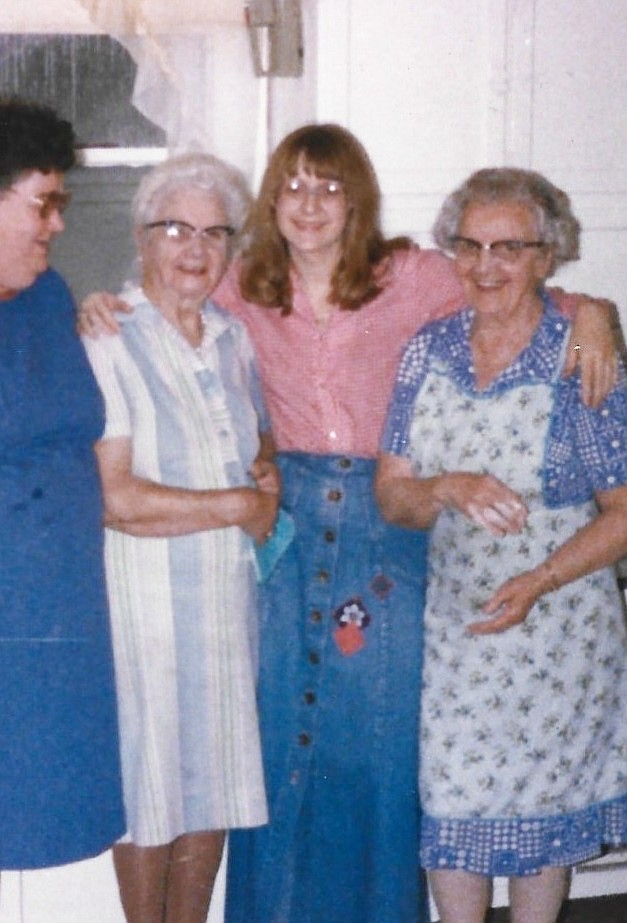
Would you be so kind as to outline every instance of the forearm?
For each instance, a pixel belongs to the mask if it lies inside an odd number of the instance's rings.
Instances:
[[[617,509],[601,513],[563,544],[532,572],[538,582],[539,596],[558,588],[605,567],[613,565],[627,555],[627,518],[624,510]]]
[[[208,530],[244,524],[250,516],[256,492],[253,488],[236,488],[220,490],[192,490],[170,487],[136,477],[125,483],[105,490],[105,526],[139,537],[172,537]]]
[[[419,480],[412,477],[396,477],[376,480],[376,497],[383,516],[389,522],[405,528],[424,529],[431,527],[444,506],[441,496],[442,482],[445,475]]]

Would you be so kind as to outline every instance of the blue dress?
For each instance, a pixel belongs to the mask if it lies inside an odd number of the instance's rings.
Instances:
[[[101,495],[93,445],[104,427],[100,394],[74,330],[75,317],[70,292],[57,274],[50,270],[15,298],[0,303],[0,700],[2,704],[2,747],[0,751],[0,869],[27,869],[58,865],[90,857],[104,850],[124,832],[112,663],[103,567]]]
[[[279,455],[284,506],[296,519],[296,537],[268,580],[262,614],[259,695],[260,720],[270,818],[269,827],[230,833],[226,921],[234,923],[408,923],[428,919],[418,861],[417,734],[421,660],[426,534],[387,526],[377,511],[373,494],[374,459],[290,452]]]

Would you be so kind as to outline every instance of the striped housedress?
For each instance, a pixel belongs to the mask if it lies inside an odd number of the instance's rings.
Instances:
[[[162,845],[189,831],[257,826],[267,819],[256,715],[255,688],[257,636],[256,615],[256,578],[252,542],[240,528],[234,527],[171,538],[135,537],[107,529],[106,560],[111,609],[119,708],[123,778],[129,838],[139,846]],[[226,488],[247,483],[247,473],[258,451],[258,431],[266,426],[250,344],[242,325],[208,302],[203,310],[204,337],[199,349],[192,348],[137,289],[123,294],[135,310],[123,323],[120,335],[85,343],[106,403],[105,439],[131,438],[134,474],[153,481],[182,488]]]

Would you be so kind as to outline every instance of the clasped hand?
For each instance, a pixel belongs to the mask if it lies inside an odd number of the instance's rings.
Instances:
[[[258,458],[251,467],[251,475],[255,482],[254,496],[256,502],[244,530],[260,545],[269,538],[272,533],[278,512],[280,487],[280,475],[277,467],[273,462]]]
[[[493,475],[457,473],[455,487],[456,507],[470,519],[497,537],[520,533],[527,523],[528,509],[518,494]],[[484,605],[483,612],[495,617],[470,624],[467,629],[470,634],[479,635],[498,633],[523,622],[539,595],[539,580],[534,572],[526,572],[505,582]]]

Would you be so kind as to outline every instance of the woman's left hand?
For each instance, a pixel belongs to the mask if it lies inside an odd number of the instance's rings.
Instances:
[[[578,304],[576,317],[573,322],[564,372],[568,376],[579,364],[582,382],[582,397],[585,404],[592,407],[598,407],[615,385],[617,378],[617,353],[612,318],[615,307],[612,302],[605,299],[585,299]]]
[[[503,584],[483,607],[483,611],[488,615],[495,615],[491,618],[473,623],[468,626],[467,631],[473,635],[484,635],[503,632],[512,627],[522,623],[533,605],[546,589],[537,571],[527,571],[509,580]]]

